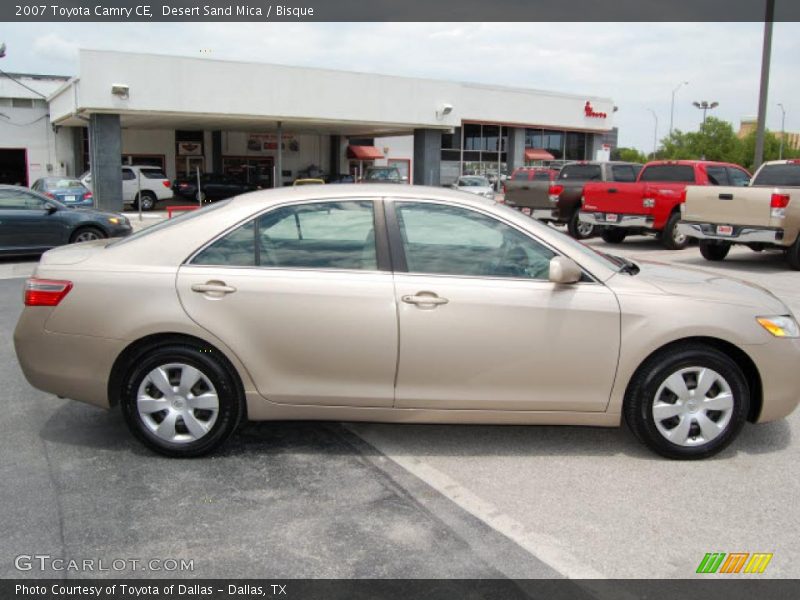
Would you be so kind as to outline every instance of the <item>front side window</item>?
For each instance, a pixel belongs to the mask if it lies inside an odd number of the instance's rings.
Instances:
[[[201,265],[240,266],[256,266],[286,268],[377,270],[377,261],[374,228],[373,204],[369,201],[346,201],[308,204],[282,207],[269,212],[241,226],[219,239],[199,253],[192,262]]]
[[[478,212],[462,208],[430,203],[398,202],[396,206],[397,215],[408,271],[412,273],[441,274],[447,275],[521,278],[547,280],[549,276],[549,262],[555,253],[513,228],[495,219]]]
[[[742,187],[750,185],[750,175],[745,171],[741,169],[730,167],[728,167],[727,170],[729,181],[732,186]]]
[[[15,190],[0,190],[0,209],[11,209],[22,210],[34,208],[39,208],[42,206],[31,206],[31,202],[38,199],[26,193]]]
[[[719,185],[721,186],[728,185],[728,177],[726,168],[722,166],[709,166],[705,169],[710,182],[713,185]]]

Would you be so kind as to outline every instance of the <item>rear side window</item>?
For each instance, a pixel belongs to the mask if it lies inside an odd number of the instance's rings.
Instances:
[[[573,165],[566,165],[561,171],[558,178],[560,180],[595,181],[599,181],[602,179],[601,168],[599,165],[587,165],[575,164]]]
[[[612,168],[612,173],[613,181],[620,182],[634,182],[636,179],[636,171],[630,165],[614,165]]]
[[[730,185],[740,187],[748,186],[750,182],[750,176],[745,170],[729,167],[727,169]]]
[[[758,173],[753,183],[754,186],[777,186],[800,187],[800,163],[783,164],[765,165]]]
[[[654,165],[643,169],[639,181],[646,182],[667,182],[694,183],[695,179],[694,172],[694,167],[690,165]]]
[[[729,184],[729,182],[726,168],[722,166],[708,166],[705,170],[711,184],[723,186]]]
[[[162,170],[158,169],[140,169],[143,176],[149,179],[167,179],[166,175],[164,174]]]
[[[372,201],[346,201],[308,204],[278,208],[263,215],[232,231],[200,252],[192,262],[199,265],[240,266],[258,266],[286,268],[377,270],[377,262]]]

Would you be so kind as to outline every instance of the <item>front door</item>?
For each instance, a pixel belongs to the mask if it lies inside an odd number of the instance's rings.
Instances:
[[[306,203],[275,208],[241,226],[206,247],[178,272],[177,287],[182,304],[190,317],[232,349],[245,366],[261,395],[275,403],[381,407],[391,407],[394,399],[394,380],[397,356],[397,321],[392,274],[378,268],[378,255],[387,251],[376,246],[374,207],[372,201],[354,200]]]
[[[394,264],[408,263],[405,271],[394,275],[400,332],[400,347],[395,405],[400,408],[541,411],[605,411],[616,371],[620,340],[620,310],[615,296],[608,288],[586,276],[585,281],[563,286],[548,281],[549,262],[556,252],[517,228],[476,210],[428,202],[396,201],[390,232],[402,248],[402,256]]]
[[[56,206],[55,202],[51,202],[35,194],[14,188],[0,189],[0,250],[24,250],[47,249],[67,242],[68,229],[57,211],[49,211],[47,206]],[[69,210],[65,206],[62,210]]]

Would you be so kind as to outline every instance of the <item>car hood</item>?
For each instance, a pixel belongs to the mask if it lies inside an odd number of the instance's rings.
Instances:
[[[641,271],[633,277],[638,281],[654,287],[667,294],[695,299],[756,308],[764,314],[790,314],[789,310],[784,303],[769,291],[755,284],[735,278],[722,276],[712,272],[694,268],[676,267],[653,261],[636,261]]]
[[[92,208],[86,208],[76,207],[72,209],[75,213],[77,213],[98,218],[109,218],[113,217],[120,218],[124,217],[124,215],[107,211],[104,211]]]

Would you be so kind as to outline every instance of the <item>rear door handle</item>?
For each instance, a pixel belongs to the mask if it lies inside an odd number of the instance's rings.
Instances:
[[[213,297],[219,297],[236,292],[236,288],[228,285],[221,281],[209,281],[202,284],[193,284],[191,287],[192,291],[207,294]]]
[[[447,304],[450,300],[440,297],[433,292],[421,291],[414,295],[405,295],[400,299],[405,303],[421,306],[435,306]]]
[[[721,193],[717,196],[722,200],[733,200],[734,196],[732,193]]]
[[[617,188],[610,188],[606,191],[608,191],[608,193],[616,193],[618,192]]]

